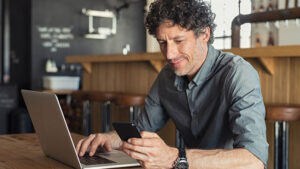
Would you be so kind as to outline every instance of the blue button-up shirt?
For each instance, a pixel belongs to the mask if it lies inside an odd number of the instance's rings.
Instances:
[[[265,109],[261,92],[259,77],[255,69],[246,61],[242,58],[231,53],[224,53],[215,49],[209,44],[207,58],[191,82],[186,76],[177,76],[169,65],[166,65],[159,74],[152,87],[147,97],[145,106],[139,117],[135,122],[140,131],[156,131],[162,128],[170,118],[172,120],[182,136],[185,144],[188,148],[209,149],[221,149],[244,148],[248,150],[261,160],[266,166],[268,155],[268,144],[266,140],[265,113]]]

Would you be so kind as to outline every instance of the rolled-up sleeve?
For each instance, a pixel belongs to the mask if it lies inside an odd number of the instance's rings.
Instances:
[[[134,123],[136,124],[137,128],[141,131],[148,131],[155,132],[159,130],[166,124],[169,119],[169,116],[164,112],[163,108],[160,103],[159,94],[159,79],[162,77],[159,75],[152,86],[148,95],[145,101],[145,105],[143,109]]]
[[[229,117],[230,127],[234,137],[233,136],[234,141],[233,146],[235,148],[245,148],[259,159],[264,163],[265,167],[268,159],[268,144],[266,140],[265,110],[262,94],[261,94],[259,78],[257,73],[251,65],[246,64],[242,63],[244,64],[238,66],[238,68],[233,68],[231,76],[227,80],[226,84],[227,84],[229,94],[227,95],[231,97],[227,99],[231,100],[231,105],[229,111]]]

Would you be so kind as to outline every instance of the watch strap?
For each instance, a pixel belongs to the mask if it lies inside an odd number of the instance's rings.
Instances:
[[[179,158],[186,158],[186,152],[184,148],[178,148],[179,153],[178,157],[179,155]]]
[[[176,160],[173,165],[173,168],[176,169],[188,169],[189,165],[186,157],[186,152],[184,148],[178,148],[178,156]]]

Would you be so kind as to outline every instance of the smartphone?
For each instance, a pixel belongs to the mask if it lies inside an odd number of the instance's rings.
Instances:
[[[135,125],[136,124],[130,123],[124,123],[118,122],[114,122],[113,125],[114,128],[121,139],[121,140],[126,141],[130,138],[141,138],[140,134],[138,130]]]

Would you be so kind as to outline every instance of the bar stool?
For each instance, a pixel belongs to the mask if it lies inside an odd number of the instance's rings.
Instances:
[[[101,131],[104,133],[110,131],[111,117],[110,110],[111,102],[119,96],[121,94],[118,92],[110,92],[94,91],[90,91],[89,96],[90,101],[96,102],[100,102],[101,103],[102,111],[102,127]]]
[[[289,126],[288,122],[300,120],[300,105],[266,105],[266,120],[268,120],[275,121],[274,128],[275,133],[274,134],[274,165],[274,169],[288,169],[288,154],[289,130]]]
[[[129,106],[130,116],[130,122],[133,122],[137,117],[139,112],[139,108],[145,104],[145,101],[146,95],[138,94],[124,94],[123,92],[123,94],[116,98],[116,104],[123,106]]]
[[[71,106],[74,111],[75,111],[75,115],[76,116],[82,116],[82,131],[84,135],[88,135],[91,134],[91,116],[89,98],[89,92],[87,91],[76,91],[71,93]],[[76,115],[76,114],[80,114],[78,115]],[[77,122],[78,124],[78,121]]]

